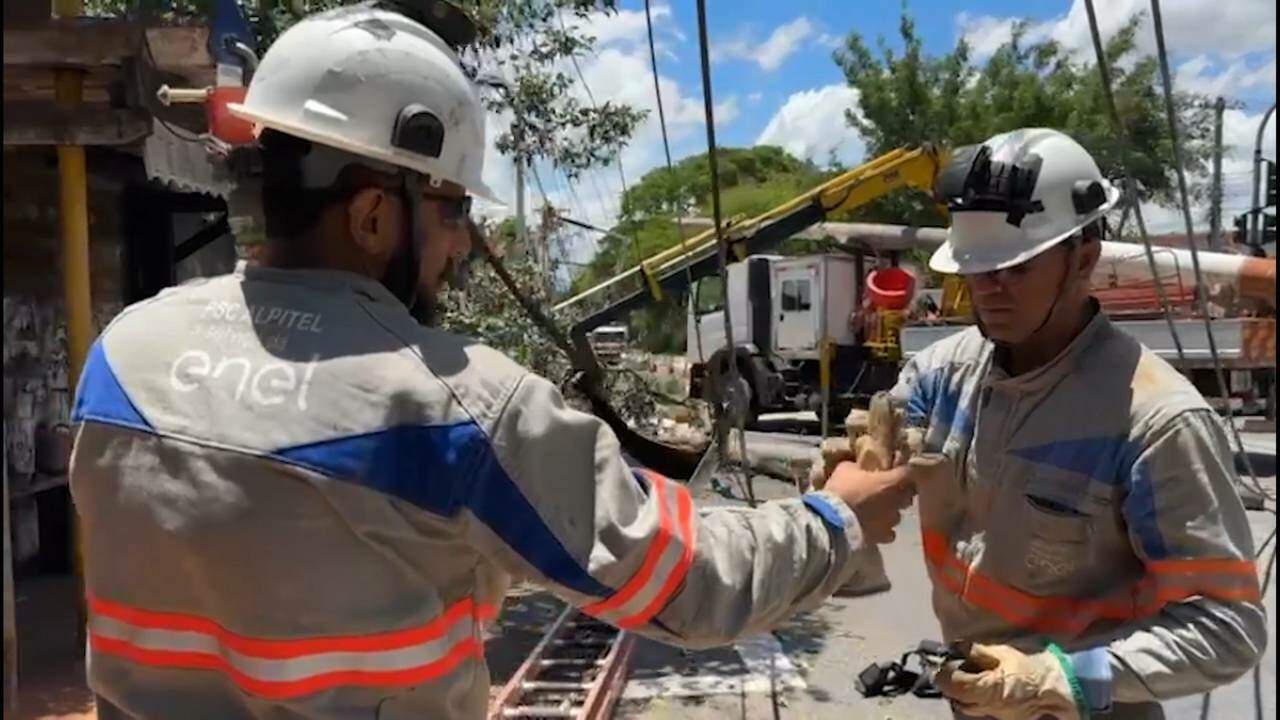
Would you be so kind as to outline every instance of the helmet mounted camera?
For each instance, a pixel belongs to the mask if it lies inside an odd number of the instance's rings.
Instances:
[[[401,14],[431,30],[456,51],[473,43],[477,35],[477,30],[474,22],[469,15],[456,5],[445,0],[376,0],[373,5]]]
[[[947,204],[949,212],[1004,212],[1008,224],[1018,227],[1026,215],[1043,211],[1043,203],[1032,198],[1042,163],[1042,157],[1030,153],[1022,161],[1015,163],[992,161],[990,148],[983,144],[967,146],[957,149],[947,167],[940,173],[935,188],[935,195]]]

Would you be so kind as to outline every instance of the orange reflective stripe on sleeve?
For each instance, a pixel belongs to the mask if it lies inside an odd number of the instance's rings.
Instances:
[[[416,628],[372,634],[291,639],[254,638],[232,632],[213,620],[185,613],[154,612],[90,596],[90,644],[93,651],[153,667],[218,671],[247,693],[274,699],[290,698],[344,686],[408,686],[432,680],[450,672],[465,660],[483,658],[483,647],[477,631],[478,621],[497,612],[490,606],[478,606],[470,599],[453,604],[436,619]]]
[[[1163,575],[1189,574],[1194,575],[1234,575],[1247,577],[1256,581],[1256,566],[1254,562],[1249,560],[1229,559],[1176,559],[1172,560],[1147,561],[1146,566],[1148,572]]]
[[[970,604],[992,613],[1010,624],[1037,632],[1070,637],[1077,636],[1095,622],[1105,620],[1125,622],[1151,616],[1168,604],[1199,596],[1229,601],[1259,601],[1260,595],[1254,564],[1247,560],[1220,559],[1165,560],[1147,563],[1147,575],[1125,589],[1103,598],[1083,598],[1056,596],[1037,596],[1007,585],[976,570],[954,555],[947,537],[926,527],[922,532],[924,553],[935,582]]]
[[[683,582],[692,562],[694,543],[693,502],[687,489],[655,473],[644,471],[644,475],[649,482],[658,514],[658,528],[647,548],[640,567],[618,591],[603,600],[584,606],[582,611],[625,629],[631,629],[644,625],[664,607]]]

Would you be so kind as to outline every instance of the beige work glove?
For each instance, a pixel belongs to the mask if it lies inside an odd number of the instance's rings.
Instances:
[[[1055,644],[1036,654],[1026,654],[1008,645],[987,645],[973,644],[966,661],[945,664],[935,677],[935,684],[965,715],[994,718],[998,720],[1039,720],[1046,717],[1058,720],[1087,720],[1088,713],[1083,694],[1071,668],[1071,662]]]
[[[904,433],[904,416],[901,410],[895,407],[887,394],[881,393],[874,397],[867,412],[852,411],[846,421],[846,437],[826,438],[820,446],[820,456],[811,467],[808,480],[811,487],[821,490],[841,462],[853,462],[861,469],[871,471],[885,471],[904,464],[913,451],[912,444],[918,449],[919,438]],[[835,593],[839,596],[852,597],[887,591],[891,586],[879,548],[873,544],[867,544],[857,552],[859,558],[855,564],[858,569]]]

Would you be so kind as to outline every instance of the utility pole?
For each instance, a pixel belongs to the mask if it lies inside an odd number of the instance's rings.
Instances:
[[[1265,129],[1272,115],[1277,108],[1274,102],[1264,115],[1259,125],[1256,137],[1253,165],[1252,202],[1249,210],[1250,218],[1250,232],[1249,236],[1250,242],[1254,247],[1261,247],[1263,239],[1263,230],[1260,206],[1260,175],[1262,164],[1262,143]]]
[[[1214,142],[1210,221],[1210,230],[1208,242],[1210,250],[1216,251],[1221,248],[1222,212],[1222,170],[1223,148],[1223,123],[1225,107],[1224,97],[1218,96],[1214,105]]]

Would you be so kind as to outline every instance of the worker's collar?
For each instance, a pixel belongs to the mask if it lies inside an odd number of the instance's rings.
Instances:
[[[988,341],[990,362],[986,384],[1020,392],[1033,392],[1050,387],[1075,370],[1086,350],[1093,345],[1105,328],[1109,328],[1111,324],[1105,313],[1101,309],[1096,299],[1090,298],[1090,302],[1094,305],[1093,317],[1068,345],[1054,358],[1038,368],[1016,376],[1010,376],[997,361],[998,350]]]
[[[347,290],[355,292],[377,303],[403,307],[403,303],[399,300],[380,282],[360,274],[342,270],[307,268],[291,268],[287,269],[268,267],[241,260],[237,263],[235,274],[246,280],[299,286],[319,290],[340,291]]]

